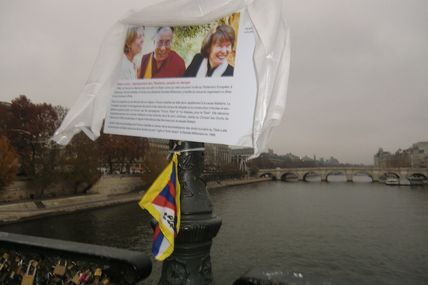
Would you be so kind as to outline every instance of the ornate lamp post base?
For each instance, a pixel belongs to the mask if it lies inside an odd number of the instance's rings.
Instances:
[[[212,214],[212,205],[207,192],[205,183],[201,180],[201,176],[203,169],[204,158],[203,150],[193,151],[188,151],[190,150],[203,148],[203,143],[189,142],[181,142],[176,149],[182,151],[179,157],[179,179],[181,187],[181,225],[179,233],[176,240],[174,253],[170,257],[164,261],[162,271],[161,279],[159,284],[164,285],[195,285],[212,284],[213,282],[210,254],[212,240],[217,234],[221,226],[221,219]]]

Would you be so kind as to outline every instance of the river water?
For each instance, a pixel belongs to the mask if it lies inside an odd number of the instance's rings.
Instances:
[[[270,270],[297,271],[330,284],[399,284],[428,285],[428,187],[415,188],[391,186],[375,183],[303,183],[267,182],[256,184],[213,190],[211,196],[216,214],[222,217],[223,225],[213,244],[212,259],[216,284],[231,284],[249,268],[262,267]],[[13,225],[3,226],[0,230],[125,248],[150,252],[152,233],[149,224],[149,216],[134,203],[114,207],[83,212],[65,216],[52,217]],[[159,277],[160,264],[155,262],[154,272],[143,284],[155,284]]]

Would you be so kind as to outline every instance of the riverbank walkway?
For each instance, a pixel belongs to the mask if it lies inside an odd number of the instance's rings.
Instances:
[[[120,194],[109,195],[103,194],[89,194],[51,199],[20,202],[0,205],[0,225],[12,223],[49,216],[73,213],[73,212],[110,206],[133,202],[137,202],[141,198],[145,191]],[[227,187],[261,182],[271,180],[268,178],[248,178],[246,179],[240,179],[226,180],[215,182],[208,182],[207,189],[212,190]]]

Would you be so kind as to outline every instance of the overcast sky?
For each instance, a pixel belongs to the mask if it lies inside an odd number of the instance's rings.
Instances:
[[[288,9],[287,16],[291,31],[292,47],[291,72],[286,113],[282,123],[275,131],[270,144],[274,151],[281,154],[291,152],[298,155],[334,156],[343,162],[372,163],[374,154],[380,146],[389,151],[409,147],[412,143],[428,139],[428,0],[284,0]],[[0,101],[9,101],[23,93],[35,102],[46,102],[70,107],[76,99],[87,78],[98,51],[102,39],[110,26],[130,9],[136,9],[148,1],[138,0],[66,0],[11,1],[0,0]]]

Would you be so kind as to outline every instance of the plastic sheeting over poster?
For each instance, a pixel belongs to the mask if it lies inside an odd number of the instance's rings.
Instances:
[[[96,139],[100,134],[101,127],[109,109],[111,99],[117,86],[123,53],[123,46],[128,28],[132,26],[175,26],[198,25],[212,22],[238,11],[243,11],[248,15],[254,31],[255,41],[253,60],[257,84],[256,89],[255,107],[252,125],[252,132],[235,143],[235,145],[252,146],[256,156],[266,148],[272,128],[278,125],[285,111],[290,61],[290,47],[289,32],[285,17],[284,1],[278,0],[265,1],[261,0],[221,0],[217,1],[205,0],[172,0],[170,1],[151,1],[138,12],[130,12],[128,16],[119,21],[111,28],[103,42],[92,71],[77,101],[72,107],[56,132],[53,138],[58,144],[67,144],[75,134],[83,130],[92,140]]]

